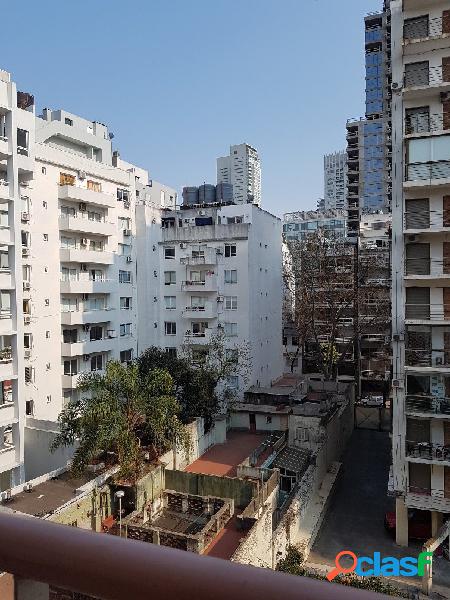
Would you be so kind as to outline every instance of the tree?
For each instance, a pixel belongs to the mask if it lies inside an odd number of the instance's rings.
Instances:
[[[170,374],[164,369],[156,368],[143,374],[136,362],[125,365],[115,361],[109,361],[106,366],[105,374],[90,373],[82,374],[78,388],[80,392],[77,399],[71,401],[59,416],[60,431],[51,446],[53,450],[61,446],[77,445],[72,467],[75,472],[80,472],[97,456],[103,451],[113,451],[117,456],[121,476],[137,478],[142,470],[144,447],[152,446],[158,454],[177,444],[189,450],[189,434],[179,418],[180,407],[174,393],[174,385]]]
[[[204,418],[206,427],[209,428],[215,416],[223,411],[224,406],[234,397],[235,391],[226,385],[227,378],[234,374],[242,376],[245,383],[248,377],[250,360],[247,345],[229,347],[224,333],[220,331],[212,334],[207,346],[198,346],[194,340],[186,339],[178,357],[152,346],[142,353],[138,360],[139,367],[143,374],[157,368],[166,370],[171,376],[174,382],[176,396],[181,408],[180,419],[186,424],[198,417]]]
[[[366,255],[363,261],[359,259],[357,246],[342,238],[326,235],[320,230],[302,240],[288,242],[293,262],[289,268],[284,270],[285,286],[292,291],[294,298],[293,325],[299,339],[299,346],[303,348],[304,361],[310,369],[321,372],[326,380],[334,379],[340,367],[347,363],[353,364],[353,372],[356,368],[354,354],[355,346],[362,333],[373,330],[382,331],[389,327],[390,317],[389,295],[386,295],[386,289],[377,284],[377,275],[381,269],[375,252],[373,257]]]

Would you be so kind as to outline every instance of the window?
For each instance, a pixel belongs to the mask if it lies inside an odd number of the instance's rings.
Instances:
[[[420,62],[409,63],[405,65],[405,87],[418,86],[425,86],[429,85],[429,61],[422,61]]]
[[[165,281],[165,285],[172,285],[176,284],[176,272],[174,271],[165,271],[164,273]]]
[[[21,129],[17,128],[17,150],[18,154],[20,154],[28,156],[28,131]]]
[[[75,238],[71,238],[63,236],[61,236],[60,241],[60,247],[63,249],[75,249],[76,247],[76,242]],[[23,246],[23,241],[22,244]]]
[[[124,324],[120,324],[120,335],[121,337],[130,336],[131,334],[131,328],[132,324],[130,323],[126,323]]]
[[[34,401],[32,400],[27,400],[26,403],[26,415],[29,416],[33,416],[34,414]]]
[[[95,341],[104,339],[103,338],[103,328],[100,326],[91,326],[90,331],[90,341]]]
[[[102,222],[104,221],[104,216],[102,213],[94,211],[88,211],[88,219],[89,221]]]
[[[125,201],[125,202],[129,201],[129,194],[128,190],[120,188],[117,188],[117,200],[120,201]]]
[[[124,217],[119,217],[119,229],[122,230],[130,229],[131,225],[131,221],[130,218]]]
[[[30,236],[29,232],[23,231],[21,231],[21,241],[22,247],[28,248],[29,246],[30,240]]]
[[[4,270],[2,269],[8,270],[9,268],[9,252],[8,250],[1,247],[0,248],[0,269]]]
[[[0,294],[0,313],[3,314],[10,314],[11,310],[11,299],[10,292],[6,291],[1,291]]]
[[[99,371],[103,370],[103,355],[96,355],[91,357],[91,371]]]
[[[123,362],[128,362],[133,360],[133,351],[132,349],[128,349],[120,352],[120,362],[125,363]]]
[[[236,310],[237,308],[237,296],[225,296],[224,301],[224,306],[226,310]]]
[[[234,224],[243,223],[243,216],[238,216],[234,217],[227,217],[227,224]]]
[[[78,333],[77,329],[64,329],[63,332],[63,342],[66,343],[76,343],[78,340]]]
[[[5,380],[1,382],[0,383],[0,405],[4,404],[8,404],[13,402],[13,398],[12,381],[10,380]]]
[[[78,372],[78,368],[77,359],[74,359],[70,360],[65,360],[64,363],[64,375],[67,375],[72,376],[77,374]]]
[[[43,240],[44,242],[48,242],[49,237],[48,234],[44,233],[43,236]]]
[[[103,297],[99,297],[101,298],[90,298],[89,301],[89,310],[93,311],[100,310],[105,310],[106,306],[105,298]]]
[[[73,126],[73,120],[67,117],[65,117],[64,122],[66,125]]]
[[[127,271],[119,270],[119,283],[131,283],[131,271]]]
[[[233,376],[228,376],[227,381],[227,386],[232,389],[237,389],[239,386],[239,377],[235,375],[231,375]]]
[[[176,296],[164,296],[164,300],[165,308],[171,310],[176,309]]]
[[[66,185],[71,185],[71,186],[75,185],[75,177],[76,176],[65,173],[60,173],[60,184],[61,186]]]
[[[224,323],[224,332],[226,336],[230,337],[237,336],[237,323]]]
[[[225,244],[225,257],[235,257],[236,255],[236,244]]]
[[[408,19],[405,19],[404,24],[404,40],[414,39],[418,39],[428,37],[429,33],[429,15],[425,15]]]
[[[225,270],[224,273],[224,282],[227,283],[233,284],[237,283],[237,270]]]
[[[89,250],[92,251],[100,252],[103,251],[104,247],[104,245],[103,241],[95,240],[90,240],[89,246]]]
[[[176,335],[176,322],[165,322],[165,335]]]
[[[101,192],[101,183],[90,180],[87,180],[87,189],[90,190],[97,192]]]
[[[120,297],[120,309],[125,310],[130,310],[132,307],[132,298],[130,297]]]
[[[127,244],[120,244],[119,242],[119,254],[123,256],[131,256],[131,245]]]
[[[32,334],[30,333],[25,333],[24,336],[24,348],[28,350],[30,350],[32,347]]]
[[[191,325],[193,335],[204,337],[206,335],[206,331],[208,328],[208,323],[206,322],[192,322]]]
[[[300,442],[308,442],[309,440],[309,430],[306,428],[297,428],[296,435],[296,440]]]
[[[166,347],[165,349],[166,353],[175,358],[176,358],[177,354],[177,349],[174,347]]]
[[[175,259],[175,248],[173,247],[167,247],[169,248],[164,248],[164,258],[167,259]]]
[[[7,228],[9,225],[9,216],[8,211],[7,209],[3,209],[1,210],[0,211],[0,227],[5,228]]]

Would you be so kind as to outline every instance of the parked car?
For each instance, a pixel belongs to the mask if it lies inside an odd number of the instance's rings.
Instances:
[[[415,540],[425,541],[431,538],[432,533],[431,522],[431,512],[417,509],[410,509],[408,512],[408,531],[410,539]],[[391,535],[395,536],[396,528],[396,515],[395,511],[386,512],[384,522],[385,528]]]
[[[372,395],[361,398],[361,404],[365,406],[372,407],[376,407],[383,406],[383,404],[384,400],[383,395]]]

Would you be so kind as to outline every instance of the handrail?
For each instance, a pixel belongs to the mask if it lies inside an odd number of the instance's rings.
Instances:
[[[157,545],[84,530],[35,518],[0,512],[0,569],[29,580],[44,582],[57,587],[95,596],[104,600],[147,600],[151,598],[165,598],[174,600],[181,597],[185,600],[226,600],[244,597],[248,600],[324,600],[331,597],[335,600],[374,600],[388,597],[383,595],[302,577],[291,576],[266,569],[261,569]],[[45,543],[45,552],[38,551]]]

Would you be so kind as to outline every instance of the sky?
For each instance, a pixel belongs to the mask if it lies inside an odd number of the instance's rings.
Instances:
[[[246,142],[259,149],[262,167],[262,207],[280,216],[283,212],[315,208],[317,199],[323,195],[323,154],[345,148],[345,120],[364,114],[364,76],[363,17],[367,12],[380,10],[383,0],[145,0],[41,0],[34,2],[2,0],[8,22],[0,37],[0,68],[10,71],[19,88],[35,95],[39,115],[42,107],[65,110],[106,124],[114,134],[113,144],[123,159],[148,169],[152,178],[180,190],[184,186],[216,181],[216,157],[228,154],[230,145]]]

